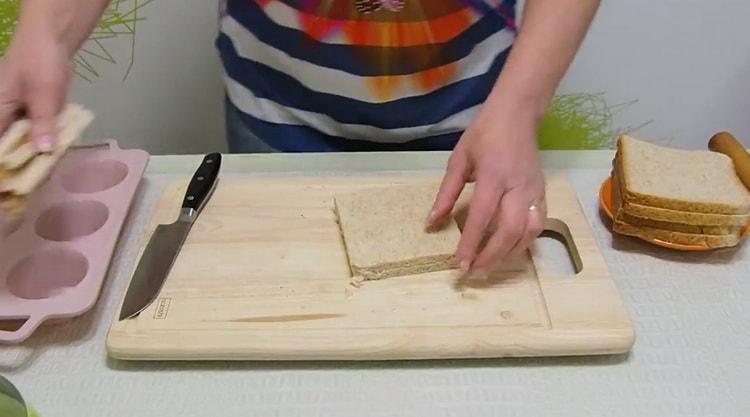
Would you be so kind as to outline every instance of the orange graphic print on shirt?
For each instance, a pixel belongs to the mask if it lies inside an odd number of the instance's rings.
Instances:
[[[454,62],[430,67],[428,63],[437,61],[436,56],[450,52],[447,45],[488,12],[503,14],[504,4],[502,0],[248,0],[255,1],[262,7],[280,1],[298,12],[298,25],[312,40],[325,43],[333,37],[343,38],[344,43],[352,46],[352,52],[363,65],[376,70],[376,75],[366,77],[366,81],[374,97],[386,102],[404,82],[411,82],[411,87],[421,92],[428,92],[445,85],[456,74],[456,66]],[[394,55],[388,52],[400,48],[410,48],[408,57],[421,70],[407,74],[399,73],[402,63],[394,62]],[[512,20],[512,13],[508,13],[508,19]],[[511,27],[515,22],[507,21]]]

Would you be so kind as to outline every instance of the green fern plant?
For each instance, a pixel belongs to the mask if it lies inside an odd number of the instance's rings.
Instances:
[[[633,101],[615,105],[609,105],[605,99],[603,93],[594,94],[588,93],[576,93],[556,96],[553,100],[540,126],[538,134],[538,141],[540,149],[547,150],[570,150],[607,149],[613,147],[618,136],[639,129],[649,123],[617,130],[613,125],[613,117],[615,113],[637,102]]]
[[[77,76],[88,81],[99,76],[98,65],[103,64],[119,64],[108,50],[106,44],[108,40],[119,38],[127,38],[130,43],[130,52],[124,79],[128,76],[133,65],[135,54],[135,37],[138,23],[144,19],[139,14],[142,8],[155,0],[113,0],[103,14],[88,41],[73,59],[74,63],[74,71]],[[20,9],[20,0],[0,0],[0,56],[3,55],[11,39],[16,24]]]
[[[20,0],[0,0],[0,55],[3,55],[11,39],[20,8]]]

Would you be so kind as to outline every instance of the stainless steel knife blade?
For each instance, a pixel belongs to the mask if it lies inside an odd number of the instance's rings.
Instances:
[[[141,256],[140,260],[132,278],[121,308],[119,317],[120,321],[136,317],[157,298],[187,238],[194,223],[214,191],[217,182],[221,164],[221,154],[216,153],[207,155],[193,176],[184,198],[179,218],[171,224],[157,226]]]
[[[120,315],[120,320],[134,317],[151,304],[158,295],[179,253],[181,248],[189,233],[192,223],[184,221],[178,221],[170,225],[159,225],[156,229],[143,253],[137,269],[133,276],[130,286],[124,300]]]

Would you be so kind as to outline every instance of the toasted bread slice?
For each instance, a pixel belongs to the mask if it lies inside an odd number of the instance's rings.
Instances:
[[[750,192],[737,176],[732,160],[724,154],[708,151],[696,151],[670,148],[649,143],[623,134],[617,141],[617,156],[620,168],[623,202],[631,204],[696,213],[743,215],[750,214]]]
[[[448,223],[438,230],[426,231],[426,217],[432,205],[438,189],[438,184],[427,184],[381,187],[335,196],[335,206],[351,269],[355,279],[374,280],[397,276],[412,275],[454,268],[454,255],[460,239],[460,231],[456,222],[452,217]]]

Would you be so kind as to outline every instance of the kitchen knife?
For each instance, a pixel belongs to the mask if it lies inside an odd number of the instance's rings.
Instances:
[[[217,182],[221,164],[221,154],[215,153],[205,156],[201,164],[193,176],[185,195],[179,217],[174,223],[166,225],[159,225],[154,232],[142,255],[124,299],[119,318],[120,321],[132,318],[136,316],[150,305],[157,297],[192,227],[214,190]]]

